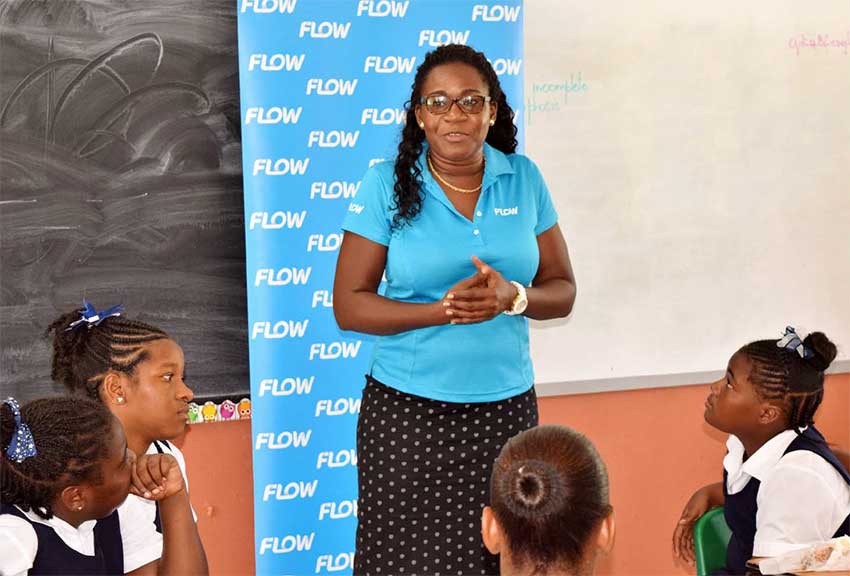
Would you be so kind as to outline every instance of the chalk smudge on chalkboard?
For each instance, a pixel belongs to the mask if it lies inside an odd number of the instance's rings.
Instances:
[[[248,390],[243,214],[235,2],[218,0],[131,2],[15,0],[0,5],[0,176],[0,374],[2,393],[28,398],[59,392],[49,381],[49,343],[42,336],[47,324],[61,313],[80,304],[84,296],[102,308],[123,302],[128,315],[160,325],[183,346],[196,395],[244,395]]]

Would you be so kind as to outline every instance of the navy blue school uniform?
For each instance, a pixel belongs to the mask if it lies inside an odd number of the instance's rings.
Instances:
[[[163,546],[162,525],[159,515],[159,504],[130,494],[113,515],[116,529],[118,534],[117,539],[103,535],[104,528],[99,528],[97,535],[92,530],[93,520],[75,529],[60,519],[43,520],[32,512],[4,513],[0,516],[0,574],[14,576],[28,573],[34,557],[47,546],[50,551],[54,549],[62,551],[51,556],[65,561],[57,562],[62,568],[58,573],[73,573],[71,568],[79,555],[81,565],[88,566],[79,573],[88,574],[110,573],[87,568],[93,560],[95,545],[92,538],[99,537],[99,545],[110,558],[120,557],[123,567],[116,572],[121,574],[132,571],[157,560],[162,556]],[[160,441],[150,444],[147,454],[166,453],[173,455],[186,479],[185,461],[179,449],[169,442]],[[112,526],[113,520],[100,520],[98,526]],[[52,531],[53,536],[49,536],[47,531]]]
[[[121,537],[120,522],[117,510],[107,517],[96,521],[93,529],[94,545],[94,555],[85,555],[69,546],[51,526],[31,519],[17,507],[5,504],[1,504],[0,514],[14,516],[30,524],[36,535],[37,541],[37,550],[28,571],[28,575],[119,575],[124,574],[123,546]]]
[[[809,427],[798,435],[791,429],[778,435],[761,447],[776,450],[785,442],[788,446],[779,453],[779,458],[774,460],[774,466],[755,464],[755,468],[763,468],[749,478],[742,490],[729,492],[729,471],[724,460],[724,517],[733,533],[727,549],[726,571],[730,574],[746,574],[745,564],[751,557],[777,555],[786,551],[775,546],[803,545],[830,538],[850,534],[850,512],[848,508],[848,495],[850,491],[850,475],[829,448],[821,434],[813,427]],[[800,452],[813,454],[825,461],[837,474],[826,474],[831,484],[825,482],[818,494],[805,494],[804,498],[808,496],[827,501],[821,510],[831,510],[831,514],[818,513],[814,521],[804,516],[810,512],[806,503],[791,493],[785,502],[770,502],[771,511],[764,511],[766,504],[762,497],[760,522],[759,493],[763,483],[771,481],[771,474],[781,461],[789,455],[798,460],[808,456]],[[788,526],[778,528],[784,536],[781,543],[763,542],[760,548],[755,545],[759,523],[774,532],[783,519]],[[797,471],[802,486],[811,481],[810,474],[801,466]],[[791,479],[784,485],[793,487],[796,483]],[[762,452],[761,448],[743,464]],[[799,515],[799,519],[793,523],[795,513]],[[835,498],[834,503],[830,503],[829,498]],[[730,444],[730,456],[733,449]]]

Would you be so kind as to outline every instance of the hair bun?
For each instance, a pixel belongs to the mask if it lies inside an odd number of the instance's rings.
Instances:
[[[522,460],[514,463],[513,469],[504,476],[504,480],[509,484],[507,492],[516,514],[523,516],[539,512],[556,501],[560,500],[560,494],[563,490],[557,470],[550,464],[539,460]]]
[[[91,331],[83,327],[72,330],[68,330],[71,323],[79,319],[83,309],[78,308],[63,314],[48,326],[46,333],[47,337],[52,337],[53,352],[52,357],[51,377],[53,381],[62,383],[75,381],[75,365],[74,360],[79,350],[84,349]]]
[[[815,355],[807,360],[810,366],[821,372],[825,371],[836,357],[837,353],[837,349],[834,343],[822,332],[811,332],[803,341],[804,346],[813,352]]]

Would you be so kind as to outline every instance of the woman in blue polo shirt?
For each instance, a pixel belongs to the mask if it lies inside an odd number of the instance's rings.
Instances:
[[[346,230],[338,261],[334,289],[334,311],[340,328],[378,335],[362,400],[357,436],[359,490],[355,574],[498,574],[498,561],[481,546],[478,518],[487,502],[491,467],[503,444],[512,436],[537,424],[538,415],[529,350],[527,318],[546,319],[567,316],[577,293],[566,246],[547,187],[536,165],[517,153],[513,112],[485,55],[466,46],[448,44],[429,53],[417,71],[396,161],[377,164],[368,170],[342,227]],[[376,293],[385,272],[387,281],[385,296]]]

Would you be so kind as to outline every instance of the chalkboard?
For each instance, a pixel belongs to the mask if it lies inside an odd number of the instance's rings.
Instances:
[[[835,370],[850,370],[850,53],[850,4],[846,0],[802,3],[786,0],[691,2],[652,0],[642,2],[531,0],[525,2],[525,91],[526,151],[540,166],[551,189],[569,245],[577,279],[578,298],[569,320],[532,324],[531,337],[537,382],[542,393],[564,393],[706,382],[738,347],[753,339],[780,337],[787,323],[804,333],[819,328],[840,346]]]
[[[171,0],[136,2],[14,1],[0,3],[0,290],[0,375],[3,393],[27,399],[62,392],[49,378],[51,344],[43,336],[46,326],[61,313],[81,305],[84,296],[101,309],[122,302],[128,316],[150,322],[167,331],[185,350],[188,380],[199,398],[246,395],[249,389],[245,292],[243,212],[235,0]]]

